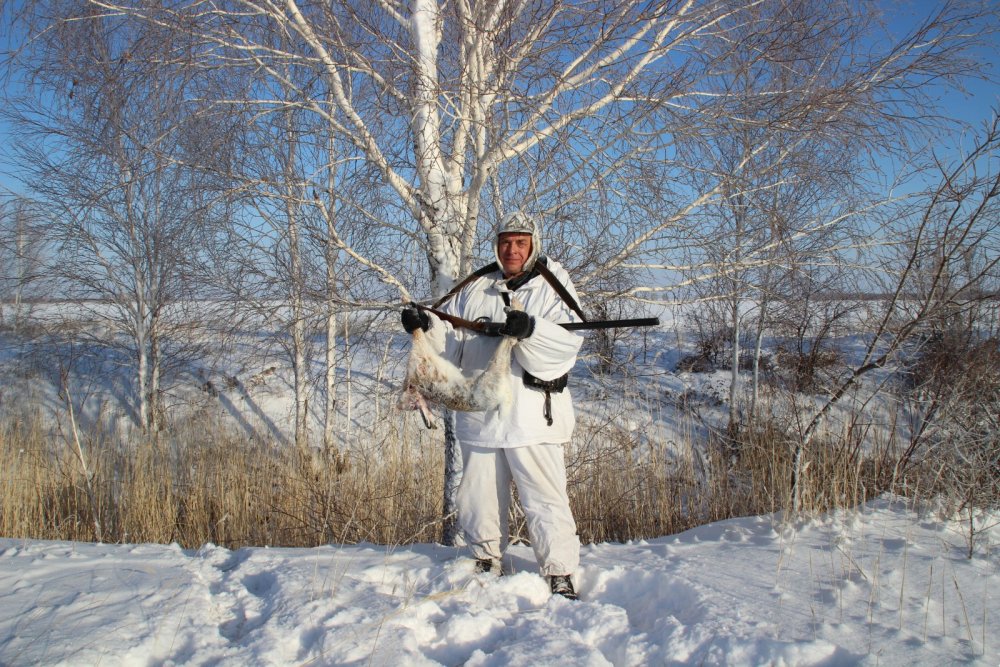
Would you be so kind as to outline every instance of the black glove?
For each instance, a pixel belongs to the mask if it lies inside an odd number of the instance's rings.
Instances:
[[[401,320],[403,328],[408,334],[412,334],[418,328],[424,331],[428,330],[430,326],[430,319],[427,313],[419,309],[410,303],[401,310]]]
[[[520,340],[529,337],[533,332],[535,325],[535,319],[523,311],[515,310],[510,310],[507,314],[506,322],[501,331],[501,335],[514,337]]]

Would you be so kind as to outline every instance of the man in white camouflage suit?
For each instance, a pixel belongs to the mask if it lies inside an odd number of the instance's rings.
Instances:
[[[527,521],[528,534],[542,574],[548,578],[552,592],[576,600],[572,577],[579,565],[580,544],[567,493],[564,445],[570,441],[576,421],[566,379],[576,360],[583,337],[558,325],[581,320],[551,282],[557,280],[576,304],[576,290],[562,265],[542,255],[538,224],[526,214],[516,211],[504,217],[496,235],[496,266],[465,283],[441,308],[442,312],[468,320],[501,323],[499,334],[518,338],[511,359],[513,402],[509,411],[455,412],[455,434],[463,455],[463,474],[457,497],[459,522],[480,572],[500,572],[503,554],[508,542],[508,512],[511,500],[510,482],[514,481]],[[407,307],[402,314],[403,327],[411,333],[418,327],[426,331],[433,345],[470,378],[486,369],[501,338],[458,327],[423,310]],[[509,308],[514,297],[523,310]]]

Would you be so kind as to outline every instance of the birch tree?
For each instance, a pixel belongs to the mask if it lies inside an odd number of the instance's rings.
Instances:
[[[44,244],[46,239],[44,217],[40,209],[24,197],[15,197],[0,204],[0,301],[10,305],[10,311],[0,306],[0,327],[10,326],[15,336],[19,334],[30,307],[28,302],[31,298],[40,296],[40,285],[45,276],[43,272],[46,249]]]
[[[282,99],[254,100],[273,107],[284,104],[313,112],[354,147],[396,197],[398,209],[390,224],[417,224],[408,238],[427,256],[432,293],[443,291],[477,259],[480,224],[502,213],[488,208],[487,186],[495,182],[502,192],[501,207],[523,202],[536,210],[555,191],[552,184],[531,184],[529,168],[557,145],[556,153],[585,157],[571,142],[572,132],[585,125],[591,159],[566,168],[560,182],[560,206],[573,196],[587,196],[600,161],[624,161],[623,153],[637,150],[631,127],[618,126],[625,106],[636,109],[629,124],[648,118],[654,97],[657,106],[690,93],[679,85],[692,76],[694,64],[665,62],[669,55],[712,35],[731,12],[725,3],[673,3],[652,10],[640,2],[607,3],[442,2],[418,0],[412,3],[333,3],[321,6],[257,2],[164,8],[157,4],[94,3],[105,10],[195,32],[202,42],[199,64],[248,69],[286,86]],[[318,74],[330,95],[314,95],[310,83],[287,75],[289,61]],[[269,36],[287,35],[279,47]],[[391,267],[382,267],[391,283]]]
[[[182,165],[196,154],[207,153],[215,138],[181,109],[191,81],[186,62],[164,58],[161,48],[170,35],[109,17],[90,12],[87,22],[55,23],[31,45],[29,90],[38,96],[24,100],[12,112],[25,140],[17,146],[28,184],[44,204],[52,224],[49,234],[59,253],[48,270],[67,284],[68,296],[91,308],[93,317],[106,324],[111,336],[100,343],[114,347],[123,339],[128,357],[135,422],[143,431],[153,433],[164,426],[163,381],[168,362],[182,353],[193,321],[181,311],[185,300],[195,294],[192,281],[199,272],[200,251],[210,245],[215,204],[210,183]]]
[[[239,165],[230,176],[234,184],[239,184],[239,198],[247,210],[240,223],[230,228],[229,255],[224,261],[236,308],[253,310],[260,321],[274,324],[279,346],[284,349],[291,364],[293,399],[292,422],[296,447],[308,448],[308,406],[311,393],[308,334],[307,289],[304,229],[307,201],[302,190],[308,185],[302,173],[309,163],[303,159],[308,132],[303,126],[303,118],[290,106],[282,106],[274,113],[260,114],[244,132]],[[242,287],[249,276],[251,289]]]

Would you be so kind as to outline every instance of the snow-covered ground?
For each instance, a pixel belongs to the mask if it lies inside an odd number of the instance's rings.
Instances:
[[[578,579],[581,601],[551,597],[536,570],[529,546],[511,548],[503,578],[475,574],[460,550],[430,544],[396,547],[370,545],[226,550],[209,544],[194,552],[167,545],[120,545],[0,540],[0,664],[5,665],[638,665],[997,665],[1000,661],[1000,563],[985,542],[970,560],[959,524],[947,525],[910,510],[901,499],[886,497],[861,508],[790,525],[771,515],[725,521],[642,543],[585,545]],[[996,545],[1000,528],[982,535]]]

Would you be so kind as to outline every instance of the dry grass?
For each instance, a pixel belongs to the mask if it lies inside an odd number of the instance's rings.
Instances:
[[[6,462],[0,475],[0,535],[9,537],[92,541],[100,537],[106,542],[153,542],[195,547],[210,542],[232,548],[248,545],[310,546],[333,542],[401,543],[411,541],[431,541],[439,537],[441,449],[421,441],[405,446],[397,437],[374,442],[368,450],[319,464],[313,454],[252,443],[205,422],[189,422],[161,438],[157,446],[118,442],[101,433],[83,434],[92,494],[78,457],[59,439],[45,433],[40,416],[32,412],[0,417],[0,456]]]
[[[619,541],[667,535],[718,520],[784,511],[791,507],[794,440],[772,422],[746,429],[735,443],[712,438],[705,446],[695,447],[689,442],[669,447],[639,443],[637,436],[605,427],[601,445],[588,451],[574,450],[569,462],[572,500],[582,540],[587,541]],[[854,433],[838,438],[817,439],[805,452],[806,467],[802,483],[803,511],[812,512],[859,505],[893,486],[885,481],[892,478],[892,467],[898,455],[888,445],[872,448],[864,458]]]
[[[232,548],[251,545],[300,546],[364,541],[391,544],[438,541],[441,537],[442,448],[438,439],[403,417],[381,421],[359,450],[318,461],[314,454],[250,442],[201,417],[179,424],[155,444],[128,442],[99,431],[80,434],[90,484],[75,449],[58,436],[46,432],[37,411],[0,414],[0,534],[7,537],[93,541],[175,543],[192,548],[209,542]],[[625,432],[611,420],[598,427],[582,423],[568,457],[571,499],[583,542],[619,541],[666,535],[719,519],[780,511],[789,507],[793,447],[786,433],[768,423],[744,430],[739,442],[695,447],[689,442],[663,444],[656,434]],[[881,491],[895,457],[885,452],[861,460],[857,441],[848,434],[838,440],[817,441],[807,453],[802,495],[807,511],[854,505]]]

